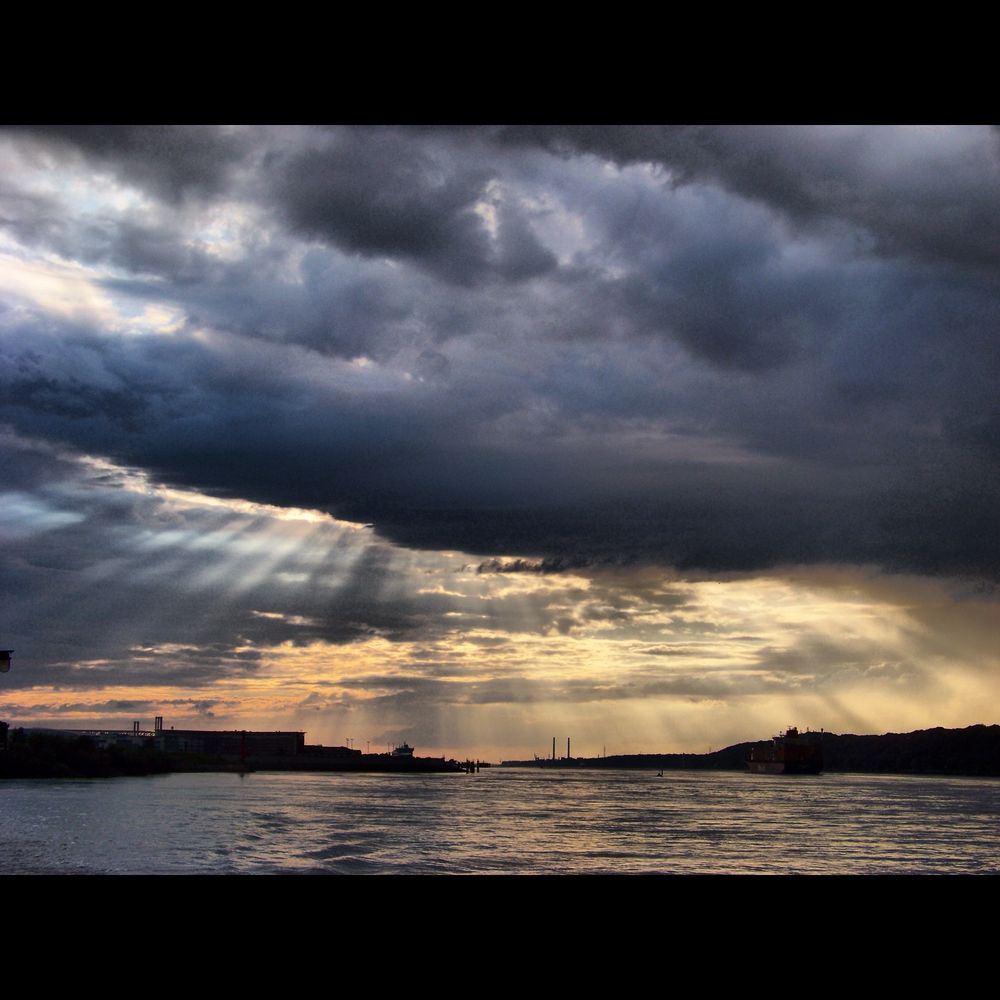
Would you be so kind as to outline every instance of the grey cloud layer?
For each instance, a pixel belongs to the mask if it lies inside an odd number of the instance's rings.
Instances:
[[[165,481],[281,505],[312,506],[375,525],[383,535],[406,545],[548,559],[552,567],[657,560],[690,571],[752,570],[784,563],[871,562],[893,569],[1000,576],[998,444],[1000,440],[997,253],[1000,228],[997,139],[991,130],[629,129],[64,130],[10,133],[0,221],[23,252],[50,251],[107,270],[102,288],[122,301],[168,304],[183,316],[172,335],[118,336],[97,323],[14,306],[4,312],[2,417],[24,434],[59,441],[147,469]],[[144,192],[143,207],[79,204],[38,182],[55,167],[86,180],[89,171]],[[243,213],[236,251],[214,252],[207,223],[224,209]]]
[[[720,703],[766,695],[809,694],[834,701],[856,683],[934,696],[941,668],[960,662],[970,675],[986,677],[996,670],[996,589],[969,581],[959,585],[846,570],[796,570],[791,581],[829,594],[834,610],[838,593],[899,623],[899,635],[886,628],[867,633],[868,614],[838,633],[822,617],[781,620],[782,600],[759,603],[759,617],[725,613],[725,588],[705,587],[655,567],[516,559],[466,563],[459,557],[407,552],[380,542],[373,533],[327,522],[277,520],[271,512],[193,503],[141,489],[122,471],[95,466],[8,436],[0,438],[7,487],[0,496],[0,595],[4,644],[15,646],[15,669],[3,677],[12,702],[0,711],[23,719],[13,699],[23,689],[50,685],[54,692],[32,711],[35,721],[69,715],[97,720],[162,712],[223,717],[241,704],[240,683],[271,680],[284,660],[283,698],[310,713],[366,712],[426,731],[446,707],[614,704],[649,697]],[[131,692],[173,685],[189,696],[158,701]],[[347,646],[379,637],[386,644],[360,651],[353,670]],[[299,680],[286,660],[307,646]],[[126,699],[108,689],[132,688]]]
[[[476,580],[471,566],[445,564],[431,555],[426,567],[364,530],[349,529],[328,521],[279,521],[272,512],[186,503],[138,488],[120,470],[95,468],[35,443],[0,435],[6,489],[0,492],[0,601],[4,642],[15,647],[18,666],[3,682],[7,691],[47,684],[65,691],[178,684],[190,690],[266,673],[272,647],[341,646],[373,639],[414,644],[410,656],[419,671],[443,678],[469,664],[440,646],[473,628],[487,632],[470,640],[494,653],[510,652],[519,635],[569,634],[596,621],[627,629],[630,638],[642,639],[642,624],[622,612],[638,607],[646,613],[674,612],[688,600],[684,588],[603,575],[584,590],[572,578],[538,594],[504,594],[503,578],[491,577],[492,589],[468,588],[450,575]]]

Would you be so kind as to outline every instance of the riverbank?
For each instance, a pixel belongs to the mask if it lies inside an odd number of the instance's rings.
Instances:
[[[310,772],[389,773],[460,773],[468,769],[463,764],[438,758],[402,757],[385,754],[362,754],[345,758],[326,755],[253,755],[238,759],[215,755],[188,753],[166,753],[149,746],[112,745],[101,748],[87,735],[73,738],[35,731],[16,730],[11,733],[6,750],[0,751],[0,779],[83,778],[138,776],[172,773],[247,773],[258,770]]]
[[[821,732],[812,734],[822,744],[823,771],[866,774],[896,774],[1000,777],[1000,725],[974,725],[960,729],[937,728],[901,734],[861,735]],[[501,767],[611,769],[744,771],[749,750],[765,744],[760,741],[741,743],[705,754],[640,754],[612,756],[502,761]]]

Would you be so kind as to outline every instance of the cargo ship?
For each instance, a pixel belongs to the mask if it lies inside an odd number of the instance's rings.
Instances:
[[[821,733],[810,733],[800,734],[796,727],[787,729],[784,735],[775,736],[769,744],[761,744],[751,747],[747,757],[747,766],[751,773],[788,774],[819,774],[822,770],[823,765]]]

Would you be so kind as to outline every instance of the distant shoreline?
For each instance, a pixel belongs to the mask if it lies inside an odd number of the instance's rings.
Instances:
[[[937,728],[906,733],[864,736],[823,732],[816,734],[822,742],[824,771],[850,773],[909,774],[982,777],[1000,776],[1000,725],[974,725],[960,729]],[[585,758],[568,758],[501,761],[503,768],[709,770],[744,771],[749,750],[767,741],[752,741],[736,744],[711,753],[697,754],[638,754]]]
[[[398,759],[387,755],[366,755],[348,760],[309,756],[249,757],[244,760],[186,754],[167,754],[148,748],[96,747],[84,740],[71,740],[35,731],[0,752],[0,779],[83,778],[142,776],[171,773],[281,771],[328,773],[461,773],[464,765],[439,758]],[[984,777],[1000,777],[1000,725],[976,725],[958,729],[937,728],[906,733],[865,736],[824,732],[816,734],[822,742],[825,772]],[[500,768],[619,770],[693,770],[744,771],[749,750],[767,741],[750,741],[705,754],[639,754],[590,757],[501,761]]]
[[[447,761],[441,758],[397,757],[387,754],[362,754],[346,758],[317,755],[249,755],[245,757],[194,753],[165,752],[149,746],[98,746],[92,738],[85,736],[71,737],[38,731],[12,730],[6,749],[0,749],[0,779],[94,778],[156,775],[171,773],[225,772],[246,773],[261,770],[278,771],[417,774],[422,773],[460,773],[466,768],[457,761]]]

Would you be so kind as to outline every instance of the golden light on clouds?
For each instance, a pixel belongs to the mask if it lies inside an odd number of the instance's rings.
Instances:
[[[311,510],[279,508],[159,486],[146,475],[98,458],[77,458],[88,492],[132,497],[147,513],[118,528],[116,548],[82,570],[93,586],[124,577],[136,588],[187,595],[204,634],[229,625],[226,642],[144,641],[168,610],[146,602],[117,624],[123,644],[115,656],[68,658],[53,665],[71,672],[73,685],[40,683],[5,693],[3,713],[81,727],[161,714],[176,726],[305,728],[309,741],[340,744],[349,736],[379,745],[406,738],[431,753],[511,758],[546,753],[552,736],[571,736],[579,754],[699,750],[764,737],[790,723],[846,732],[983,722],[985,706],[999,693],[1000,657],[991,642],[999,619],[992,593],[968,592],[952,582],[884,575],[871,568],[790,569],[765,576],[691,579],[651,566],[544,572],[529,558],[483,562],[463,553],[405,550],[380,539],[373,529]],[[61,525],[57,501],[25,507],[18,531],[50,532]]]

